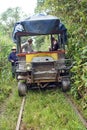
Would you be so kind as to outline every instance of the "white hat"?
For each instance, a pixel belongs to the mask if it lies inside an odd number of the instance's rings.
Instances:
[[[13,45],[12,50],[16,50],[16,47],[14,46]]]

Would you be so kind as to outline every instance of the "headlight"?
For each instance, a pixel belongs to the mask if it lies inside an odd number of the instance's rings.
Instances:
[[[31,70],[31,63],[26,63],[26,70]]]
[[[32,68],[28,66],[27,65],[27,70],[30,70]]]

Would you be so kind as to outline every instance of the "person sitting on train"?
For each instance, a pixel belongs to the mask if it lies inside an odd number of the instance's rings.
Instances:
[[[49,47],[49,51],[57,51],[59,48],[58,40],[56,40],[53,36],[52,39],[52,48]]]

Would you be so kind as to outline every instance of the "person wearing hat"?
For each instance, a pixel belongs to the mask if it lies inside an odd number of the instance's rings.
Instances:
[[[14,45],[11,50],[13,51],[9,54],[8,59],[8,61],[11,62],[12,70],[12,77],[15,78],[16,65],[16,63],[18,60],[16,53],[16,47]]]
[[[28,39],[28,41],[23,44],[22,47],[22,51],[25,52],[33,52],[32,46],[32,42],[33,40],[32,39]]]

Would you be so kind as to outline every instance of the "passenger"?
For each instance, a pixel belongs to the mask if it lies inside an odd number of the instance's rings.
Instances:
[[[58,42],[53,36],[52,39],[52,47],[53,48],[49,47],[49,51],[57,51],[59,48]]]
[[[22,52],[33,52],[32,46],[32,42],[33,40],[32,39],[28,39],[28,41],[23,44],[21,48],[22,50]]]
[[[52,51],[57,51],[59,47],[58,42],[53,36],[52,38],[52,42],[53,46]]]
[[[16,67],[18,59],[16,55],[16,47],[14,45],[12,48],[12,52],[9,54],[8,59],[11,63],[12,69],[12,77],[15,78],[16,74]]]

